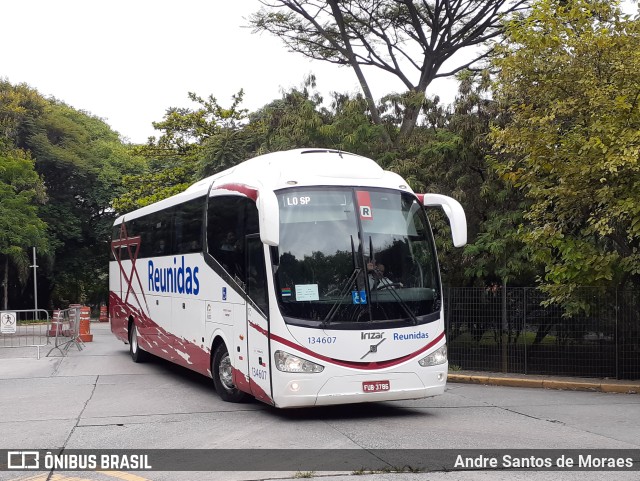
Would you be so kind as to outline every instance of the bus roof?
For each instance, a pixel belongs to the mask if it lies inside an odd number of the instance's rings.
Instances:
[[[166,199],[126,214],[126,219],[133,219],[207,194],[218,185],[222,187],[229,184],[242,185],[255,190],[265,189],[273,191],[294,186],[331,185],[343,185],[377,187],[384,187],[412,191],[407,183],[397,174],[384,170],[374,161],[368,158],[343,151],[327,149],[309,148],[269,153],[252,158],[226,170],[196,182],[183,192]],[[120,216],[114,223],[120,224],[124,216]]]

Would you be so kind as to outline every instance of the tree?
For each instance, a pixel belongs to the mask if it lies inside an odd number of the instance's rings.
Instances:
[[[501,33],[501,17],[526,7],[527,0],[352,0],[348,1],[290,0],[260,0],[265,7],[251,16],[249,22],[256,32],[269,32],[279,37],[291,51],[300,53],[308,57],[350,67],[357,77],[372,120],[377,125],[384,125],[364,71],[363,67],[374,67],[396,77],[407,89],[396,98],[403,111],[399,132],[395,140],[396,147],[408,138],[414,130],[425,101],[425,91],[435,78],[450,76],[484,58],[488,52],[482,51],[472,56],[471,60],[461,61],[449,70],[443,71],[444,64],[463,48],[481,46]],[[388,147],[393,143],[392,134],[384,129],[381,133]]]
[[[339,149],[375,158],[385,151],[385,146],[380,140],[383,127],[371,124],[368,114],[366,102],[361,95],[352,96],[334,92],[331,96],[329,107],[323,106],[323,99],[316,90],[316,77],[310,74],[303,82],[301,86],[290,89],[282,93],[282,98],[274,100],[249,116],[250,120],[248,127],[254,131],[260,143],[256,154],[288,149],[317,147]]]
[[[261,154],[277,151],[303,147],[329,147],[333,144],[325,144],[328,140],[321,130],[331,121],[332,114],[321,106],[323,99],[316,90],[316,77],[311,75],[304,79],[300,87],[291,89],[283,92],[281,98],[273,100],[249,116],[251,128],[260,136],[260,143],[256,154]]]
[[[640,120],[640,19],[627,16],[621,12],[618,2],[598,0],[539,0],[529,15],[506,26],[507,42],[496,59],[495,66],[500,69],[496,85],[496,98],[509,108],[511,118],[508,124],[493,131],[492,136],[495,148],[502,156],[495,161],[496,172],[523,191],[529,203],[521,229],[525,241],[546,269],[541,279],[553,300],[562,301],[571,311],[585,306],[572,296],[577,286],[614,284],[622,287],[640,280]]]
[[[508,120],[508,114],[491,96],[491,76],[488,70],[476,73],[468,71],[459,73],[460,86],[459,94],[453,105],[454,109],[448,128],[460,136],[460,153],[443,173],[443,177],[455,183],[454,194],[460,197],[467,207],[466,211],[469,222],[469,242],[464,251],[466,262],[464,266],[467,279],[487,285],[501,283],[505,288],[507,284],[530,285],[540,267],[531,261],[530,253],[520,237],[518,229],[522,222],[525,203],[524,195],[511,184],[498,176],[492,167],[492,160],[497,156],[488,138],[492,126],[504,125]]]
[[[118,134],[99,118],[77,110],[57,100],[49,99],[41,112],[34,112],[25,126],[29,134],[25,139],[24,144],[34,158],[36,169],[42,177],[47,188],[49,202],[40,208],[40,216],[47,224],[53,238],[52,245],[53,263],[49,272],[49,279],[55,277],[49,288],[55,304],[63,304],[69,301],[95,303],[106,300],[109,247],[111,227],[116,214],[110,206],[111,201],[121,190],[122,177],[128,173],[137,171],[141,161],[120,140]]]
[[[47,99],[25,84],[13,85],[6,81],[0,81],[0,153],[19,153],[30,161],[46,190],[48,202],[35,205],[37,217],[47,226],[49,252],[39,249],[41,270],[39,294],[46,299],[41,305],[50,305],[49,298],[57,305],[66,302],[98,302],[107,298],[108,242],[115,213],[110,205],[112,198],[122,192],[122,176],[138,170],[141,162],[104,121],[87,113],[74,109],[55,99]]]
[[[491,124],[504,122],[503,113],[490,95],[490,76],[488,70],[478,72],[464,71],[458,74],[459,92],[452,106],[442,106],[437,98],[431,101],[422,121],[417,125],[412,138],[386,166],[404,177],[416,191],[435,192],[454,197],[463,205],[467,219],[468,243],[465,249],[454,248],[451,239],[448,220],[439,209],[429,209],[429,217],[434,231],[442,267],[443,279],[446,284],[457,286],[473,284],[488,285],[492,283],[525,282],[532,277],[531,272],[533,267],[517,234],[517,229],[522,216],[522,194],[497,176],[488,163],[487,157],[492,151],[487,138]]]
[[[43,202],[46,198],[43,183],[35,171],[33,160],[25,153],[19,150],[7,151],[0,148],[0,258],[3,262],[0,265],[2,271],[3,301],[2,306],[4,310],[8,309],[10,266],[16,274],[20,282],[24,284],[27,277],[29,263],[28,248],[34,246],[44,251],[48,250],[48,241],[46,231],[46,224],[38,217],[37,204]]]
[[[195,161],[197,168],[196,177],[201,178],[229,168],[246,159],[249,152],[255,149],[255,141],[245,127],[248,122],[248,111],[241,106],[245,92],[241,89],[232,96],[232,103],[228,108],[222,107],[212,95],[205,99],[194,93],[188,93],[189,99],[200,106],[195,110],[184,108],[169,108],[163,121],[153,123],[155,128],[164,132],[155,145],[159,149],[163,150],[165,155],[178,155],[187,160]],[[148,145],[153,148],[154,140]]]
[[[120,213],[125,213],[161,200],[181,192],[198,179],[209,176],[226,169],[252,156],[257,147],[257,140],[252,128],[248,128],[249,118],[248,111],[241,107],[244,94],[242,90],[232,96],[232,105],[226,109],[211,95],[205,99],[192,92],[188,93],[188,98],[199,106],[195,109],[183,107],[171,107],[166,110],[163,120],[153,123],[154,128],[163,133],[157,138],[152,136],[147,144],[136,149],[137,153],[146,159],[146,169],[124,178],[125,191],[113,201],[113,208]]]

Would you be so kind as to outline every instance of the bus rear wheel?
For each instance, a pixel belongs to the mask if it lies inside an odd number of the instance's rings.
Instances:
[[[223,401],[238,403],[247,401],[249,396],[237,388],[233,382],[233,370],[228,350],[225,344],[221,343],[215,350],[212,359],[211,371],[214,385],[217,392]]]
[[[137,328],[134,321],[130,322],[129,335],[129,348],[131,357],[133,362],[137,363],[144,362],[147,358],[147,354],[140,346],[138,342],[138,335]]]

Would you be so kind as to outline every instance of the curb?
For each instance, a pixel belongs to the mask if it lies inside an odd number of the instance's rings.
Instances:
[[[592,380],[568,380],[560,379],[556,380],[545,378],[511,377],[500,375],[453,374],[449,372],[448,377],[448,382],[478,384],[502,386],[552,389],[561,390],[590,391],[612,393],[640,394],[640,382],[623,382]]]

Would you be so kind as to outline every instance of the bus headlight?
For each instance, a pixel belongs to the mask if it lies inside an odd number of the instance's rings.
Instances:
[[[423,367],[433,366],[443,364],[447,362],[447,349],[445,344],[438,349],[433,352],[427,356],[419,360],[419,365]]]
[[[278,350],[274,354],[275,364],[277,369],[283,372],[308,373],[318,373],[323,371],[324,367],[318,364],[283,351]]]

